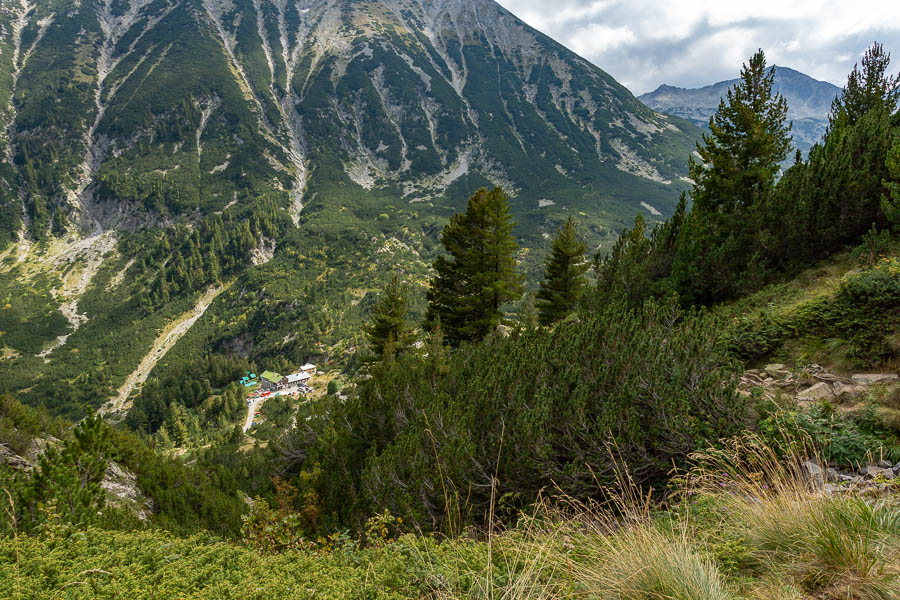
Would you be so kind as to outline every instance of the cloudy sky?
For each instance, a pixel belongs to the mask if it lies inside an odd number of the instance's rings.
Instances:
[[[769,63],[791,67],[816,78],[842,86],[853,65],[872,41],[881,41],[894,57],[891,70],[900,71],[900,0],[518,0],[498,0],[500,4],[532,26],[549,35],[599,66],[637,94],[651,91],[663,83],[685,87],[696,87],[737,77],[741,65],[759,46],[765,50]]]

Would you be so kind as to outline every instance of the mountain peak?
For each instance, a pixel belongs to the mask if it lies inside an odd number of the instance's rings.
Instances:
[[[787,67],[773,66],[775,73],[773,89],[783,95],[788,103],[788,118],[794,122],[793,133],[797,147],[805,150],[820,139],[827,125],[827,117],[833,100],[840,92],[840,88],[828,82],[819,81],[801,72]],[[697,88],[682,88],[664,84],[652,92],[638,96],[639,100],[654,110],[688,119],[701,127],[705,126],[709,118],[715,111],[728,89],[732,88],[740,80],[732,79]]]

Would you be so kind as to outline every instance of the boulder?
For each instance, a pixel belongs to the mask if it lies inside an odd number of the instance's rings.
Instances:
[[[870,465],[862,470],[867,479],[875,479],[881,477],[887,479],[894,479],[895,475],[892,469],[886,469],[879,467]]]
[[[833,374],[823,372],[813,376],[816,380],[830,382],[834,382],[838,380],[837,376]]]
[[[834,393],[831,385],[824,382],[820,382],[801,392],[797,395],[797,399],[803,401],[814,401],[833,397]]]
[[[851,378],[854,384],[866,386],[875,384],[892,382],[900,380],[900,376],[892,373],[884,373],[880,374],[854,374]]]
[[[824,476],[825,474],[821,466],[811,461],[806,461],[801,464],[802,468],[809,481],[810,481],[818,485],[824,484]]]
[[[837,483],[841,481],[840,476],[837,470],[833,468],[828,468],[826,472],[826,478],[829,483]]]
[[[864,386],[856,385],[851,385],[838,381],[833,384],[833,389],[836,396],[846,396],[853,397],[864,394],[867,390]]]
[[[877,465],[883,469],[893,469],[893,464],[889,461],[882,459]]]
[[[781,379],[786,377],[790,375],[789,369],[783,364],[776,363],[767,365],[764,370],[766,374],[775,379]]]

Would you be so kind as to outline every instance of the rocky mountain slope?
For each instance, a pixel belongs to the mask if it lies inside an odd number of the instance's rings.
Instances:
[[[642,183],[668,185],[683,172],[684,152],[694,132],[683,124],[647,110],[610,76],[523,24],[491,0],[273,0],[98,0],[83,2],[15,0],[4,4],[0,48],[8,205],[21,198],[34,237],[75,225],[82,230],[134,228],[196,210],[219,209],[246,193],[284,192],[293,222],[324,183],[338,180],[359,191],[388,187],[406,202],[439,197],[459,181],[474,178],[522,191],[541,180],[544,192],[618,173],[633,175],[611,181],[610,191],[637,196]]]
[[[0,362],[10,390],[76,416],[112,401],[130,407],[124,396],[213,355],[232,361],[285,355],[300,363],[312,354],[332,355],[353,349],[358,327],[386,273],[401,269],[413,284],[424,285],[440,228],[479,186],[501,185],[511,194],[524,270],[536,277],[548,238],[568,214],[576,212],[593,247],[611,241],[639,209],[660,220],[675,206],[698,130],[691,122],[650,111],[612,77],[526,25],[491,0],[9,0],[0,9],[0,302]],[[194,318],[182,319],[226,280],[234,283]]]
[[[789,108],[788,118],[793,121],[794,145],[805,152],[815,143],[821,140],[827,126],[827,117],[833,99],[840,93],[840,88],[830,83],[816,80],[798,71],[784,67],[775,67],[774,89],[786,98]],[[711,115],[715,113],[721,98],[739,80],[735,79],[716,83],[702,88],[688,89],[665,85],[638,97],[644,104],[655,110],[687,119],[702,127],[706,126]]]

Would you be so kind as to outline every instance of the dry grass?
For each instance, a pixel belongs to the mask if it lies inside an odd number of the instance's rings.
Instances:
[[[607,490],[604,502],[588,505],[567,499],[545,502],[514,530],[493,535],[489,568],[467,574],[477,582],[463,594],[447,590],[437,595],[443,599],[479,598],[505,600],[607,599],[624,600],[726,600],[730,599],[819,600],[900,600],[900,511],[895,499],[872,500],[853,493],[829,496],[811,484],[799,459],[785,460],[750,436],[727,444],[724,449],[696,456],[697,467],[681,478],[681,499],[671,511],[662,514],[623,476],[617,490]]]

